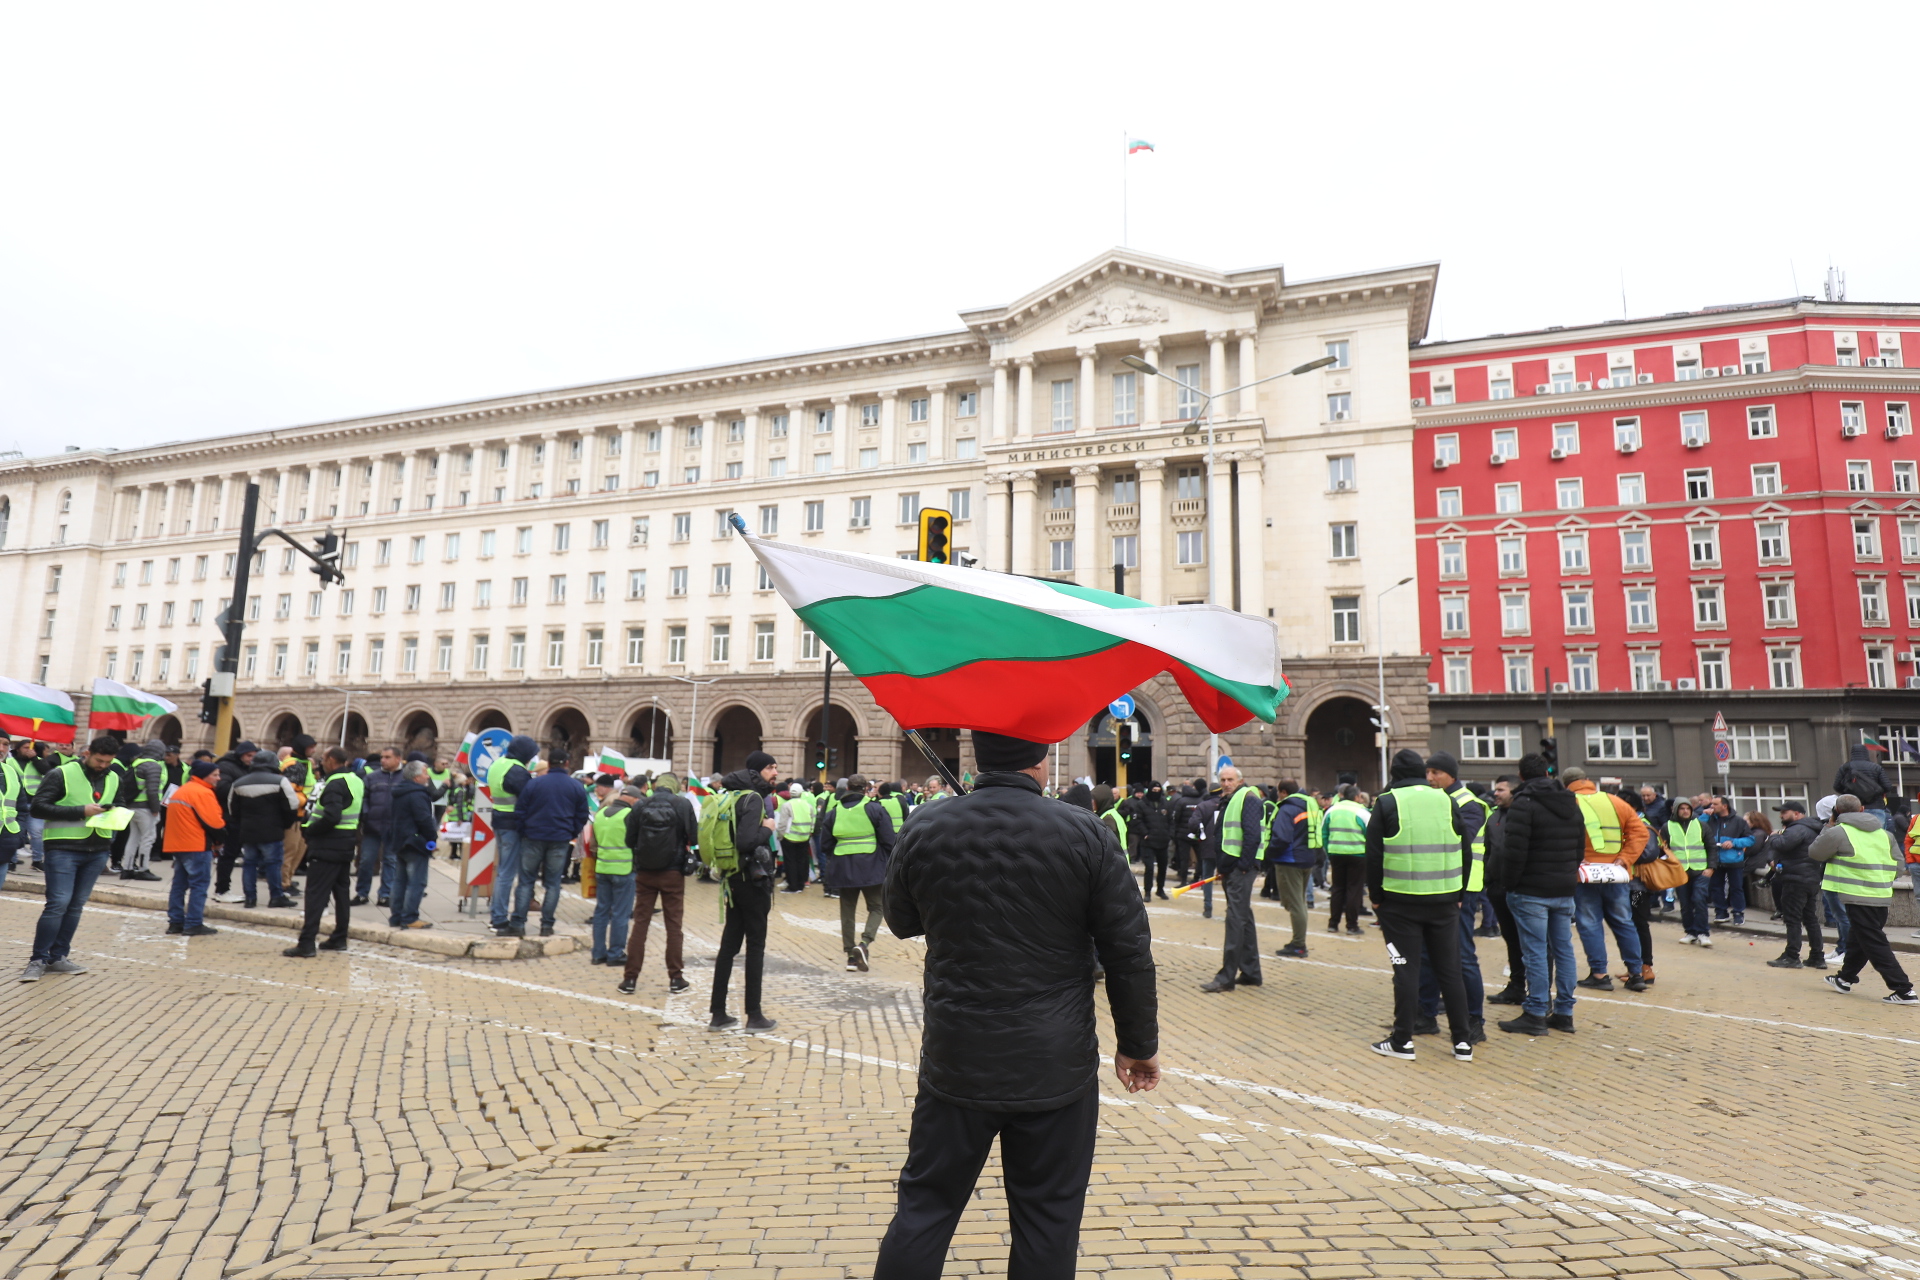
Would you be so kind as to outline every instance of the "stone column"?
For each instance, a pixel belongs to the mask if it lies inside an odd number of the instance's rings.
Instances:
[[[928,388],[929,398],[929,416],[927,424],[927,458],[929,462],[937,462],[944,458],[946,451],[945,446],[947,431],[947,408],[946,383],[931,383]]]
[[[1226,341],[1229,335],[1226,331],[1208,331],[1206,337],[1209,344],[1210,358],[1209,382],[1205,390],[1215,397],[1229,386],[1226,361]],[[1232,405],[1224,403],[1216,403],[1209,417],[1209,423],[1217,422],[1232,410]]]
[[[435,509],[445,509],[455,505],[460,480],[453,474],[456,466],[455,454],[451,446],[444,445],[435,451],[437,474]]]
[[[857,427],[850,397],[842,395],[831,398],[834,452],[836,456],[836,469],[849,474],[854,468],[857,457]]]
[[[1097,349],[1093,347],[1084,347],[1075,350],[1080,360],[1079,385],[1076,395],[1074,423],[1076,434],[1085,434],[1097,429],[1095,410],[1097,400],[1095,388]]]
[[[880,393],[881,414],[879,444],[879,464],[884,467],[893,465],[899,459],[897,405],[899,392],[895,389],[887,389]]]
[[[146,538],[149,523],[152,486],[142,484],[138,489],[133,537],[137,541]]]
[[[1263,452],[1249,450],[1237,454],[1239,493],[1239,594],[1241,611],[1255,617],[1266,617],[1264,553]]]
[[[717,414],[710,412],[701,416],[700,421],[702,428],[702,445],[698,456],[702,483],[711,483],[722,474],[721,459],[723,455],[723,442]]]
[[[763,469],[760,459],[763,448],[761,438],[762,416],[758,406],[748,408],[743,412],[745,436],[742,453],[742,475],[747,478],[753,478],[761,474]]]
[[[1111,561],[1097,552],[1095,530],[1099,527],[1099,480],[1101,468],[1098,464],[1084,464],[1071,467],[1075,487],[1074,550],[1074,581],[1082,586],[1101,587],[1101,566],[1103,561],[1109,575]],[[1076,424],[1080,420],[1076,404]]]
[[[1037,507],[1037,472],[1028,470],[1012,473],[1012,541],[1008,560],[1010,573],[1033,573],[1040,561],[1037,549],[1036,523]]]
[[[807,406],[803,401],[785,402],[784,407],[788,417],[788,433],[786,441],[787,468],[789,476],[809,473],[812,465],[811,456],[813,452],[811,436],[812,426]]]
[[[1239,348],[1239,369],[1238,380],[1242,387],[1257,380],[1256,329],[1238,330]],[[1249,389],[1239,393],[1236,414],[1243,417],[1253,416],[1257,411],[1257,389]]]
[[[1160,391],[1162,379],[1158,376],[1139,373],[1139,415],[1141,423],[1151,427],[1157,427],[1161,419],[1160,402]],[[1141,358],[1158,368],[1162,351],[1156,338],[1148,338],[1141,341]]]
[[[198,479],[191,482],[189,503],[182,531],[191,533],[193,529],[193,523],[199,519],[206,481]]]
[[[551,499],[556,496],[559,486],[559,474],[561,466],[561,449],[562,443],[559,431],[546,431],[541,433],[540,439],[544,446],[544,462],[539,471],[539,479],[545,499]]]
[[[989,439],[1004,439],[1010,436],[1012,427],[1008,364],[1003,358],[990,361],[993,372],[993,383],[991,417],[986,425],[986,433]]]
[[[638,455],[641,450],[641,436],[638,423],[627,425],[619,430],[617,436],[621,443],[621,456],[617,469],[619,488],[623,491],[637,486],[639,471]]]
[[[1167,514],[1163,491],[1164,459],[1143,459],[1137,465],[1139,481],[1138,522],[1138,541],[1140,598],[1151,606],[1164,604],[1164,531]]]
[[[1010,572],[1012,567],[1009,559],[1010,545],[1007,534],[1008,500],[1006,488],[1008,475],[991,471],[985,476],[980,515],[975,527],[974,545],[982,568]]]
[[[1035,359],[1031,356],[1024,356],[1015,361],[1019,371],[1018,420],[1014,433],[1032,438],[1036,435],[1034,427],[1034,375]]]
[[[518,439],[510,438],[503,442],[507,455],[504,471],[504,478],[498,486],[491,483],[497,472],[490,464],[490,459],[482,460],[487,464],[485,468],[486,485],[489,499],[493,488],[500,487],[504,489],[503,501],[508,502],[516,501],[518,497],[518,472],[524,449]],[[488,445],[489,451],[494,446]]]

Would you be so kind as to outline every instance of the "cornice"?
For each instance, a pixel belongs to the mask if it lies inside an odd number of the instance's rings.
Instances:
[[[1576,415],[1752,398],[1757,395],[1814,391],[1907,394],[1920,394],[1920,368],[1854,370],[1831,366],[1802,365],[1791,369],[1680,382],[1654,383],[1586,392],[1518,396],[1511,399],[1412,408],[1415,425],[1421,428],[1475,425],[1479,423]]]
[[[1277,266],[1241,271],[1223,272],[1116,247],[1007,305],[961,310],[961,318],[971,332],[982,341],[1026,327],[1076,303],[1084,292],[1115,284],[1153,284],[1158,292],[1233,301],[1273,297],[1283,281],[1283,269]]]
[[[1702,330],[1771,326],[1787,320],[1819,318],[1809,328],[1857,332],[1875,327],[1868,322],[1876,315],[1912,322],[1920,319],[1920,303],[1828,303],[1806,298],[1621,321],[1486,335],[1474,338],[1417,345],[1409,354],[1416,367],[1521,351],[1543,355],[1548,348],[1577,347],[1613,348],[1635,341],[1654,346],[1679,334]]]

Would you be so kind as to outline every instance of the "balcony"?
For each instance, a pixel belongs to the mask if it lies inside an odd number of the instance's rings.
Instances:
[[[1049,530],[1062,528],[1067,529],[1073,528],[1076,518],[1076,508],[1047,508],[1044,513],[1043,526]]]

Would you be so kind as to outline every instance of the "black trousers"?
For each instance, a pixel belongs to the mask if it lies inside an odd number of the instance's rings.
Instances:
[[[1157,847],[1143,845],[1142,853],[1143,894],[1151,893],[1155,888],[1164,893],[1169,861],[1169,848],[1164,845]]]
[[[298,940],[301,946],[314,946],[317,940],[322,916],[330,897],[334,910],[334,926],[328,941],[344,941],[348,935],[352,862],[318,861],[309,857],[305,864],[308,881],[304,899],[304,924]]]
[[[805,889],[810,868],[811,847],[809,842],[781,840],[780,845],[785,881],[788,887],[797,892]]]
[[[235,822],[229,822],[223,837],[223,842],[216,860],[215,894],[224,894],[230,892],[233,872],[241,852],[241,844]]]
[[[951,1239],[997,1134],[999,1138],[1012,1241],[1006,1272],[1007,1280],[1071,1280],[1075,1274],[1079,1235],[1095,1146],[1100,1091],[1091,1087],[1080,1100],[1055,1110],[1040,1112],[988,1112],[959,1107],[920,1093],[916,1101],[906,1161],[899,1178],[896,1213],[881,1244],[873,1273],[875,1280],[934,1280],[942,1274]]]
[[[1824,943],[1821,924],[1821,909],[1823,902],[1818,885],[1775,880],[1774,886],[1777,890],[1775,895],[1787,932],[1786,945],[1783,954],[1799,957],[1802,931],[1806,933],[1809,959],[1824,959]]]
[[[1630,887],[1630,917],[1637,933],[1643,967],[1652,965],[1653,960],[1650,915],[1655,899],[1661,895],[1656,891],[1646,889],[1636,880]]]
[[[1526,969],[1516,921],[1507,903],[1505,890],[1495,890],[1489,889],[1485,898],[1491,905],[1507,950],[1510,985],[1523,992],[1526,985]]]
[[[1375,908],[1393,967],[1394,1018],[1392,1040],[1397,1045],[1411,1044],[1411,1030],[1419,1015],[1419,979],[1423,951],[1433,970],[1448,1020],[1450,1040],[1456,1044],[1468,1041],[1470,1021],[1459,950],[1460,898],[1455,895],[1392,895]]]
[[[715,961],[710,1010],[716,1016],[724,1014],[733,963],[745,943],[744,1009],[750,1018],[760,1016],[765,945],[773,891],[773,878],[751,879],[744,875],[735,875],[726,881],[731,896],[725,911],[723,931]]]
[[[1349,929],[1359,929],[1359,911],[1366,894],[1365,857],[1346,855],[1329,857],[1331,876],[1331,912],[1328,928],[1338,928],[1344,916]]]
[[[1885,932],[1888,908],[1864,906],[1860,903],[1843,899],[1850,924],[1844,963],[1838,977],[1848,982],[1856,982],[1869,962],[1877,970],[1892,993],[1908,990],[1912,984],[1888,943]]]

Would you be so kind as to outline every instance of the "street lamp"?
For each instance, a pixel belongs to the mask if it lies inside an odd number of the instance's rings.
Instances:
[[[1206,524],[1206,563],[1207,603],[1215,604],[1215,558],[1214,532],[1216,521],[1214,494],[1215,445],[1213,432],[1209,426],[1211,406],[1215,398],[1237,393],[1282,378],[1307,373],[1336,363],[1337,356],[1324,356],[1279,373],[1215,393],[1209,393],[1168,375],[1149,362],[1137,356],[1129,355],[1121,357],[1121,364],[1137,371],[1162,378],[1201,397],[1203,401],[1201,411],[1193,420],[1193,429],[1206,429],[1206,490],[1208,506]],[[1206,776],[1211,780],[1215,775],[1219,753],[1217,734],[1210,734]]]
[[[345,706],[341,728],[340,747],[344,750],[346,746],[351,707],[352,690],[331,686],[320,685],[321,688],[345,694]]]
[[[1379,790],[1386,790],[1388,776],[1388,729],[1385,685],[1384,680],[1384,625],[1383,608],[1384,596],[1414,580],[1409,575],[1376,595],[1376,650],[1378,693],[1378,704],[1375,708],[1380,744],[1380,759]]]
[[[664,673],[670,678],[693,686],[692,709],[687,739],[688,749],[687,773],[690,777],[694,772],[692,765],[692,753],[695,740],[694,735],[697,731],[697,712],[699,686],[715,683],[719,677],[700,679]]]

